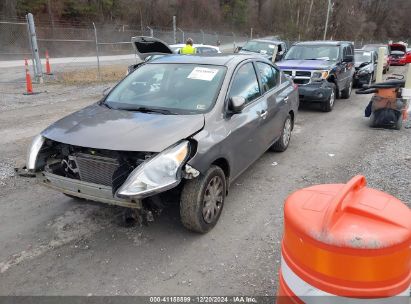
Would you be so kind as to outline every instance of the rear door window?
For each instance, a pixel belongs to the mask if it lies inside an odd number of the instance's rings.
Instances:
[[[277,85],[278,81],[279,72],[274,68],[270,65],[265,63],[259,62],[257,62],[257,69],[259,73],[262,85],[263,92],[267,92],[273,88]]]
[[[229,97],[241,96],[246,99],[246,103],[249,103],[261,95],[259,86],[255,70],[253,64],[249,62],[240,67],[236,73],[234,77],[230,91]]]

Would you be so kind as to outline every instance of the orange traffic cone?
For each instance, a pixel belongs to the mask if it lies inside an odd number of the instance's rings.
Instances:
[[[24,95],[30,95],[34,94],[33,91],[32,82],[29,70],[28,63],[27,59],[25,59],[25,64],[26,82],[26,93],[25,91]]]
[[[411,282],[411,210],[403,203],[391,195],[366,187],[365,176],[356,176],[346,184],[333,184],[312,186],[295,192],[287,198],[284,209],[284,235],[282,243],[282,254],[277,304],[314,303],[364,303],[378,303],[382,304],[395,303],[409,303],[409,290]]]
[[[47,48],[45,52],[46,60],[46,74],[48,75],[52,75],[51,70],[50,62],[49,61],[49,56]]]

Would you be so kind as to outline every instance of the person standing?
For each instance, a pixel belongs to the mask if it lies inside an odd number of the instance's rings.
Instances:
[[[188,55],[195,54],[196,52],[196,48],[193,47],[193,40],[190,38],[189,37],[186,41],[186,45],[180,49],[179,53],[181,54]]]

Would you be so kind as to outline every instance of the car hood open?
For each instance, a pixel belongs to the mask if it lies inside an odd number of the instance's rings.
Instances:
[[[155,113],[143,113],[139,112],[110,109],[98,104],[94,104],[81,110],[67,116],[53,124],[43,131],[42,135],[47,138],[59,142],[82,147],[122,151],[160,152],[171,145],[181,140],[190,136],[203,128],[204,124],[204,114],[188,115],[166,115]]]
[[[157,38],[144,36],[136,36],[131,38],[131,42],[137,55],[144,61],[148,56],[156,55],[160,55],[173,54],[173,52],[167,43]]]
[[[324,70],[328,69],[331,65],[329,61],[325,60],[282,60],[284,61],[277,62],[276,65],[281,69],[306,70]]]

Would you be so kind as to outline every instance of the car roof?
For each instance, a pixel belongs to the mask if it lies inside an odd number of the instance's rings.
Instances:
[[[225,66],[229,66],[236,65],[240,62],[249,59],[267,60],[263,57],[258,55],[242,54],[228,54],[220,53],[222,54],[202,55],[171,55],[163,56],[147,63],[153,64],[164,63],[191,64],[204,64]]]
[[[217,49],[219,48],[217,46],[202,44],[193,44],[193,47],[205,47]],[[168,45],[171,47],[176,48],[180,48],[185,46],[187,44],[180,43],[182,44],[176,44]]]
[[[388,45],[386,44],[380,43],[382,44],[367,44],[363,46],[363,48],[368,47],[388,47]]]
[[[339,46],[340,44],[347,43],[352,44],[352,42],[348,41],[337,41],[329,40],[325,40],[323,41],[309,41],[297,42],[293,45],[332,45]]]
[[[360,53],[369,52],[367,53],[372,52],[376,52],[374,50],[370,50],[358,49],[353,50],[356,52],[362,52]]]
[[[266,39],[263,38],[259,39],[253,39],[248,41],[264,42],[275,44],[280,44],[285,43],[284,41],[276,40]]]

